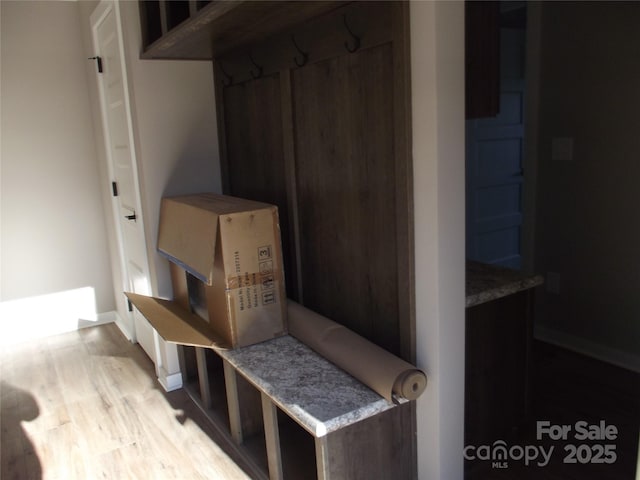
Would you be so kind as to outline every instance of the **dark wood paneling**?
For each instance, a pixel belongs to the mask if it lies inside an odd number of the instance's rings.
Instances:
[[[142,41],[144,45],[148,45],[159,39],[163,35],[162,24],[162,18],[160,4],[159,0],[150,0],[143,2],[139,2],[141,30]]]
[[[399,354],[398,297],[397,287],[396,226],[393,96],[388,93],[393,81],[393,58],[390,43],[382,46],[334,58],[293,72],[294,115],[301,254],[302,282],[305,286],[304,305],[347,326],[392,352]]]
[[[415,361],[415,321],[413,285],[413,246],[412,211],[408,6],[402,2],[355,2],[293,29],[216,58],[215,69],[218,115],[226,120],[219,123],[224,192],[277,204],[280,208],[289,296],[345,325],[408,361]],[[279,171],[280,161],[284,157],[283,183],[277,186],[277,179],[267,176],[262,179],[266,184],[247,185],[245,169],[258,170],[266,163]],[[302,59],[293,46],[292,35],[301,49],[310,54],[307,65],[295,66],[294,58]],[[349,30],[360,38],[360,49],[351,55],[344,45],[355,46]],[[256,137],[258,132],[248,133],[256,121],[266,136],[278,136],[277,140]],[[256,140],[267,146],[268,155],[260,155]],[[256,87],[265,82],[272,87]],[[279,78],[279,91],[273,80]]]
[[[259,41],[247,43],[215,58],[214,73],[219,126],[224,192],[278,204],[282,224],[289,295],[308,307],[343,324],[408,361],[415,362],[414,254],[413,229],[408,4],[403,2],[355,2]],[[382,459],[380,465],[401,465],[395,475],[382,478],[417,478],[414,402],[403,407],[385,441],[376,440],[371,452]],[[339,471],[380,472],[364,468],[366,456],[351,450]],[[344,45],[355,46],[350,30],[360,38],[360,49],[350,54]],[[247,178],[248,172],[260,172],[258,184]],[[357,431],[359,445],[367,429]],[[296,65],[304,59],[300,51],[308,53],[306,64]],[[373,450],[393,446],[380,455]],[[276,171],[283,171],[279,179],[269,176]]]
[[[400,338],[400,354],[405,360],[415,364],[416,358],[415,325],[414,242],[413,220],[414,216],[413,199],[413,177],[411,147],[412,143],[411,114],[411,94],[409,8],[406,3],[396,2],[390,12],[394,69],[393,76],[394,130],[395,180],[396,196],[397,276],[399,332]]]
[[[292,254],[289,220],[289,214],[283,146],[281,98],[279,75],[272,75],[253,81],[235,85],[223,90],[224,100],[224,117],[226,141],[226,167],[230,181],[226,193],[231,195],[270,203],[278,206],[288,295],[296,298],[295,285],[295,266]]]
[[[499,113],[499,65],[500,59],[499,20],[499,1],[466,1],[465,6],[465,20],[466,102],[466,118],[471,119],[475,118],[492,117]]]
[[[160,38],[144,37],[145,43],[143,47],[142,58],[151,59],[210,59],[241,45],[259,41],[271,35],[344,5],[343,1],[234,1],[197,2],[201,6],[190,9],[188,2],[177,1],[160,2],[166,7],[161,10],[169,21]],[[160,18],[156,23],[147,27],[159,29]],[[147,1],[140,4],[144,14]],[[149,21],[157,17],[149,15]]]
[[[166,9],[167,23],[167,29],[170,30],[176,27],[189,18],[190,15],[189,2],[184,1],[180,0],[165,0],[164,5]]]
[[[288,280],[290,284],[289,288],[294,294],[293,298],[303,305],[304,301],[303,285],[300,268],[300,238],[299,217],[297,193],[297,185],[295,175],[295,146],[294,142],[295,128],[293,112],[293,103],[291,85],[291,72],[287,70],[280,75],[282,121],[284,156],[288,205],[289,237],[290,256],[292,265]]]
[[[466,312],[465,425],[465,445],[480,445],[493,442],[497,439],[510,440],[518,433],[518,429],[527,418],[529,401],[529,377],[528,373],[529,349],[531,338],[531,305],[529,298],[531,291],[524,291],[503,298],[468,308]]]
[[[401,480],[414,478],[411,456],[411,442],[407,441],[394,442],[380,440],[406,438],[414,431],[413,423],[411,419],[411,404],[406,403],[376,416],[354,424],[330,434],[331,438],[331,446],[328,453],[331,463],[327,478],[334,479],[365,480]]]
[[[215,59],[231,78],[234,84],[252,80],[257,70],[252,60],[262,67],[264,76],[289,69],[294,70],[348,53],[345,44],[352,48],[354,44],[354,38],[349,31],[358,36],[361,50],[392,43],[392,27],[394,23],[395,13],[404,9],[387,2],[356,2],[312,21],[300,25],[272,37],[267,41],[243,46]],[[306,64],[302,65],[304,58],[302,52],[307,55]],[[398,32],[404,31],[398,26]]]

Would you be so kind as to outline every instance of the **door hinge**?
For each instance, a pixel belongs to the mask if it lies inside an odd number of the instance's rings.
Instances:
[[[118,195],[118,191],[117,182],[113,181],[112,181],[112,193],[114,197],[117,197]]]
[[[97,65],[98,73],[103,73],[103,71],[102,58],[99,56],[88,57],[89,60],[96,60]]]
[[[133,307],[132,302],[128,299],[127,298],[127,302],[128,310],[129,312],[133,312]]]

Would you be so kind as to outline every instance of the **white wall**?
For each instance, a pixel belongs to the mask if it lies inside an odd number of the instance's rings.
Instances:
[[[93,52],[89,16],[98,2],[40,2],[2,1],[2,52],[1,241],[0,301],[4,320],[20,314],[23,337],[56,333],[77,327],[81,318],[87,320],[106,319],[115,310],[126,317],[117,245],[112,227],[111,197],[101,130],[94,63],[86,60]],[[171,292],[167,263],[154,252],[161,195],[220,189],[211,62],[139,61],[140,39],[137,2],[122,2],[122,7],[134,110],[138,141],[138,152],[152,279],[152,290],[155,295],[169,297]]]
[[[140,60],[141,40],[138,2],[118,2],[121,20],[128,86],[131,106],[137,164],[149,267],[151,294],[158,297],[172,298],[172,290],[167,260],[157,253],[157,238],[160,202],[163,196],[221,190],[213,82],[213,70],[211,62],[151,60]],[[115,296],[124,331],[128,331],[131,317],[126,307],[121,267],[112,208],[105,212],[108,221]],[[156,371],[163,386],[168,389],[179,387],[181,383],[175,345],[166,343],[156,335]],[[95,134],[100,145],[104,145],[95,66],[86,71],[92,79],[90,88]],[[94,56],[90,17],[99,2],[81,2],[81,23],[84,34],[85,56]],[[105,152],[102,146],[100,153],[102,192],[106,206],[112,202],[108,188],[112,180],[109,176]]]
[[[139,11],[137,2],[120,2],[133,114],[139,174],[150,270],[152,292],[156,297],[173,298],[168,261],[157,253],[157,239],[161,198],[165,196],[212,191],[221,192],[221,180],[218,150],[212,62],[182,61],[140,60],[141,44]],[[166,389],[181,382],[175,344],[167,344],[158,337],[159,379]]]
[[[145,229],[150,265],[152,294],[169,299],[172,294],[167,261],[156,253],[156,245],[160,203],[162,196],[209,191],[221,191],[221,186],[213,89],[213,71],[211,62],[148,60],[140,60],[141,40],[138,6],[136,2],[121,2],[119,6],[122,20],[131,105],[132,109]],[[122,284],[115,233],[110,231],[110,240],[114,283],[120,315],[126,315],[124,298],[121,294]],[[90,65],[87,70],[90,77],[91,104],[94,118],[94,129],[99,145],[104,145],[94,65]],[[94,55],[89,17],[99,3],[93,2],[80,2],[86,56]],[[107,203],[111,201],[108,187],[111,183],[103,148],[100,152],[101,175],[103,179],[103,194]],[[113,218],[112,209],[107,209],[106,214],[111,225]]]
[[[417,402],[418,462],[419,479],[438,480],[463,479],[464,362],[465,268],[465,234],[464,79],[464,4],[460,2],[410,2],[412,92],[413,166],[414,182],[417,364],[426,371],[429,381],[426,391]]]
[[[170,298],[172,294],[167,261],[156,252],[160,201],[163,196],[203,192],[208,191],[221,192],[221,178],[218,145],[212,61],[186,61],[140,60],[138,54],[142,51],[138,2],[120,2],[132,97],[132,107],[137,136],[137,149],[142,190],[142,198],[152,278],[152,290],[155,295]]]
[[[84,302],[93,301],[93,313],[84,309],[88,316],[111,311],[115,308],[100,189],[98,168],[90,109],[78,3],[1,1],[1,132],[1,269],[0,298],[4,314],[10,307],[14,315],[2,314],[2,325],[16,322],[15,312],[20,312],[21,322],[46,320],[47,326],[33,324],[32,334],[56,333],[55,320],[64,321],[57,308],[47,320],[29,317],[35,304],[53,309],[59,294],[70,316],[77,315],[71,293],[77,292]],[[79,320],[71,318],[71,325]]]
[[[640,3],[579,3],[550,2],[542,3],[539,100],[538,191],[536,233],[536,269],[541,272],[556,272],[560,274],[560,294],[542,293],[538,310],[538,336],[624,366],[640,371],[640,298],[637,294],[640,276],[640,223],[636,219],[636,207],[640,202],[638,183],[640,176],[640,118],[638,114],[640,95],[639,29]],[[557,137],[573,138],[573,161],[552,160],[552,140]],[[569,36],[566,25],[571,25]]]

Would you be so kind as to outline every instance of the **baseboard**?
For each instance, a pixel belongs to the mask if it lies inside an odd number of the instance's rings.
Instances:
[[[136,343],[136,338],[133,331],[131,329],[118,313],[114,310],[115,317],[114,322],[119,329],[128,341],[132,343]]]
[[[180,372],[169,375],[164,369],[160,369],[160,374],[158,378],[159,383],[161,384],[165,391],[170,392],[182,388],[183,384],[182,378],[182,374]]]
[[[118,317],[117,311],[110,311],[106,312],[97,314],[97,319],[94,321],[86,320],[82,319],[78,319],[78,329],[86,328],[101,325],[112,323],[115,323]]]
[[[600,344],[584,338],[573,335],[543,326],[535,325],[534,338],[602,361],[639,373],[640,373],[640,355],[636,355]]]
[[[97,314],[84,307],[79,308],[73,303],[68,303],[61,306],[59,302],[60,298],[67,299],[66,295],[48,295],[32,299],[26,299],[4,302],[0,304],[0,345],[10,345],[61,334],[86,328],[115,322],[118,314],[114,311],[105,312]]]

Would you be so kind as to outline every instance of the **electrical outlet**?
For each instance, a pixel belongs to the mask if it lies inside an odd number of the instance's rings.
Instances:
[[[554,294],[560,294],[560,274],[557,272],[547,272],[546,279],[546,292]]]

